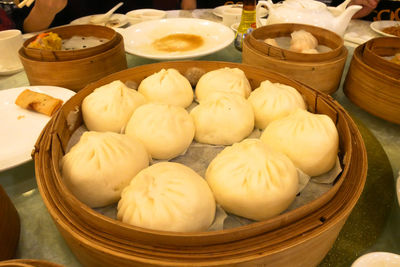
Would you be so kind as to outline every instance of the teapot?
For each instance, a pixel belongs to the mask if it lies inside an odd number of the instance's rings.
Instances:
[[[327,5],[321,2],[313,0],[288,0],[275,4],[270,0],[266,1],[258,1],[256,9],[256,23],[258,27],[270,24],[283,23],[294,23],[309,24],[330,30],[342,36],[343,36],[346,29],[353,15],[363,7],[359,5],[353,5],[346,7],[351,0],[347,0],[337,7],[327,7]],[[266,20],[260,18],[260,14],[263,7],[268,8],[268,16]]]

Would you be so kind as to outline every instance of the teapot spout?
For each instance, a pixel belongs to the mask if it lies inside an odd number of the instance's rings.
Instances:
[[[350,6],[349,6],[339,15],[335,17],[335,23],[334,21],[335,27],[333,27],[337,29],[336,33],[337,32],[339,35],[343,36],[346,29],[351,19],[355,13],[362,9],[362,6],[358,5],[352,5]]]

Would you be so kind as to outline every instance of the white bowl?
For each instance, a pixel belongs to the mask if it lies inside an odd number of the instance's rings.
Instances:
[[[162,10],[152,9],[139,9],[137,10],[133,10],[129,12],[126,13],[126,15],[130,24],[132,25],[143,21],[152,20],[162,19],[166,17],[167,13],[166,12]]]
[[[358,258],[351,266],[352,267],[375,267],[379,266],[392,267],[396,267],[400,266],[400,255],[392,253],[384,252],[373,252],[364,255]]]

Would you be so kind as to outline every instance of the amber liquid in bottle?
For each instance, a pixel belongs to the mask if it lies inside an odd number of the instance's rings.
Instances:
[[[244,0],[243,3],[243,8],[242,12],[241,21],[237,30],[237,31],[234,42],[235,47],[239,50],[242,51],[243,43],[243,41],[247,35],[251,33],[256,27],[256,0]]]

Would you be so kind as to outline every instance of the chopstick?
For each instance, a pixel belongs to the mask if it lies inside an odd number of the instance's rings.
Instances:
[[[21,8],[25,6],[29,7],[35,0],[24,0],[17,5],[20,9]]]

